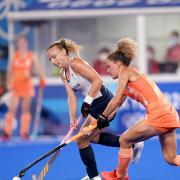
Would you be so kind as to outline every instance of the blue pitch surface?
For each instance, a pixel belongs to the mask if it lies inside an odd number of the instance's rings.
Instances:
[[[50,138],[44,139],[40,138],[34,141],[24,142],[18,139],[14,139],[6,143],[0,142],[0,180],[12,180],[13,176],[17,175],[20,170],[26,166],[26,165],[56,146],[59,144],[57,138]],[[180,180],[180,167],[174,167],[167,164],[163,159],[159,142],[157,139],[151,139],[146,141],[142,156],[140,160],[137,164],[130,166],[129,171],[129,175],[131,180]],[[52,165],[47,175],[44,179],[47,180],[78,180],[82,178],[85,174],[85,170],[80,159],[77,147],[75,143],[73,143],[66,146],[60,153],[58,157]],[[118,148],[113,148],[92,144],[95,153],[99,172],[106,170],[112,170],[116,167],[117,163],[117,158]],[[27,171],[25,175],[21,180],[31,180],[32,174],[38,174],[47,162],[48,158],[45,159]],[[180,155],[180,140],[178,140],[177,145],[177,150]]]

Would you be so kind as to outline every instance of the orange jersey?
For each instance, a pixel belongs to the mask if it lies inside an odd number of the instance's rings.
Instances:
[[[34,95],[34,91],[33,89],[31,73],[32,69],[32,52],[30,51],[26,53],[26,54],[22,56],[18,51],[16,51],[13,58],[12,63],[12,67],[13,77],[12,75],[13,81],[13,86],[15,93],[15,95],[22,96],[26,95],[27,96],[32,96]]]
[[[176,111],[172,105],[170,103],[165,96],[154,82],[150,80],[147,76],[143,75],[141,75],[136,81],[130,82],[129,82],[125,91],[124,94],[139,102],[144,105],[147,111],[146,122],[146,123],[155,127],[159,127],[174,128],[180,127],[180,125],[178,115]]]

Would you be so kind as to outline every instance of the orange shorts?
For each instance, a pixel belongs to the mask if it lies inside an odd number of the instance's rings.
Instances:
[[[177,128],[169,128],[159,127],[155,127],[151,126],[154,128],[158,131],[162,133],[166,133],[175,129]]]
[[[178,114],[173,106],[167,101],[160,101],[152,103],[148,105],[147,106],[147,115],[145,119],[145,123],[149,125],[154,127],[155,128],[159,131],[162,132],[166,132],[172,129],[179,128],[180,126],[179,118]]]
[[[34,95],[35,94],[33,85],[31,80],[27,80],[27,81],[20,82],[16,81],[13,83],[13,91],[15,96],[18,97],[33,97]]]

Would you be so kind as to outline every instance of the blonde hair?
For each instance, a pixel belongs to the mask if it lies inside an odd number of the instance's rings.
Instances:
[[[129,38],[123,38],[119,40],[117,44],[117,51],[121,52],[123,54],[132,61],[133,60],[135,60],[137,56],[137,46],[138,46],[137,44],[133,39]]]
[[[53,43],[48,47],[47,51],[52,48],[52,47],[57,46],[60,50],[65,49],[67,54],[69,55],[69,53],[73,53],[77,55],[78,57],[79,55],[80,50],[84,49],[83,48],[75,42],[69,39],[63,38],[59,39],[58,41],[56,41]]]

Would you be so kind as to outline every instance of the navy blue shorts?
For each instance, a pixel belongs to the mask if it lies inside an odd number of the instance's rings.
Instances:
[[[99,114],[103,113],[103,112],[112,98],[113,98],[113,94],[106,88],[103,85],[101,89],[102,90],[100,90],[102,94],[102,96],[94,100],[90,107],[90,115],[96,119],[97,119],[97,118]],[[114,118],[110,120],[112,120],[115,118],[113,117]]]

